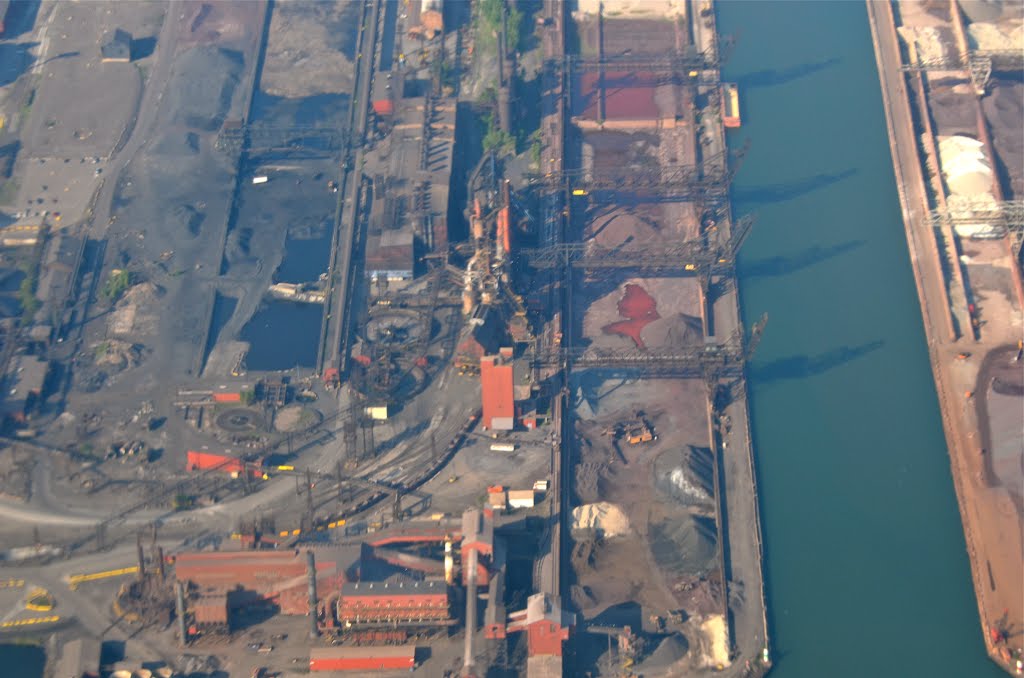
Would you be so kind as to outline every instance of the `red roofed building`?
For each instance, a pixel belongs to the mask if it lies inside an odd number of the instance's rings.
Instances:
[[[575,625],[575,616],[560,609],[555,600],[546,594],[539,593],[529,596],[526,609],[509,615],[509,623],[507,628],[508,632],[526,631],[528,639],[528,654],[531,659],[537,657],[561,657],[563,652],[563,644],[568,638],[571,627]]]
[[[481,358],[481,381],[483,414],[482,419],[484,428],[492,430],[513,430],[515,421],[514,381],[512,361],[499,356],[492,355]]]

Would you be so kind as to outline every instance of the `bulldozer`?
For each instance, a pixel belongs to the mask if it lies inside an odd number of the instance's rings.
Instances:
[[[623,437],[631,446],[657,440],[657,436],[642,412],[636,412],[631,420],[619,422],[608,428],[604,429],[601,434],[612,437],[616,441]]]

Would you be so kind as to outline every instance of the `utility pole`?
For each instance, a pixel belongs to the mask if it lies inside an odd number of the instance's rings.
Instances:
[[[313,530],[314,526],[314,518],[315,514],[314,510],[313,493],[313,489],[312,472],[308,467],[306,473],[306,488],[307,510],[307,524],[309,530]]]
[[[137,565],[138,563],[137,577],[139,581],[143,581],[145,577],[145,562],[143,544],[142,533],[141,531],[137,533]]]

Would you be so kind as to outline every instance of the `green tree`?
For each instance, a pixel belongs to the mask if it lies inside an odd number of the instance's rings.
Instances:
[[[103,288],[101,294],[108,301],[112,303],[117,301],[121,296],[130,286],[132,282],[131,272],[123,269],[113,269]]]
[[[19,286],[17,297],[22,310],[22,324],[26,324],[30,322],[41,305],[35,293],[38,285],[38,262],[34,261],[30,263],[24,263],[19,267],[25,275]]]

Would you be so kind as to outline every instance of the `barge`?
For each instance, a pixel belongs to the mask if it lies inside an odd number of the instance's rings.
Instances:
[[[721,103],[723,123],[726,128],[739,128],[741,124],[740,109],[738,89],[738,85],[734,83],[722,83],[721,90]]]

